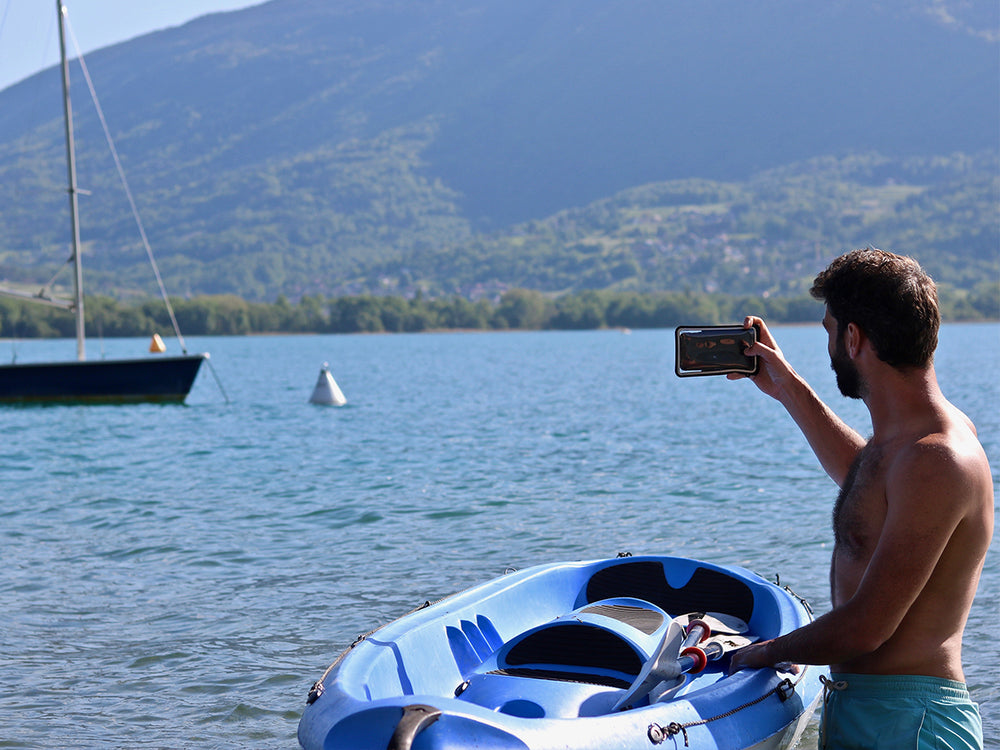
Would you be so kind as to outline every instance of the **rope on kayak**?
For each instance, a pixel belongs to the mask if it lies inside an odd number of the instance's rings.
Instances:
[[[682,733],[685,747],[689,747],[687,729],[693,727],[729,717],[745,709],[753,706],[767,699],[773,694],[777,694],[782,702],[786,700],[795,692],[795,688],[808,671],[808,667],[803,667],[798,677],[794,682],[787,678],[778,683],[772,690],[753,700],[720,715],[698,721],[682,723],[672,722],[665,727],[655,723],[650,724],[647,735],[652,744],[659,744],[669,737]],[[796,598],[811,615],[814,611],[806,600],[797,594],[788,585],[782,586],[779,575],[775,574],[775,585],[782,588],[792,596]]]
[[[343,660],[357,645],[382,628],[403,618],[447,599],[457,596],[465,591],[444,597],[433,602],[427,600],[412,610],[390,622],[386,623],[358,636],[352,644],[343,652],[337,658],[326,670],[320,678],[312,686],[308,693],[306,701],[307,705],[314,704],[325,692],[324,682]],[[517,568],[509,567],[504,571],[504,575],[517,572]]]
[[[774,688],[763,695],[755,699],[722,714],[713,717],[685,723],[672,722],[664,727],[654,722],[648,728],[647,735],[652,744],[656,745],[661,744],[665,739],[683,733],[685,747],[689,747],[687,729],[730,717],[743,710],[760,703],[776,693],[782,702],[786,700],[795,692],[795,688],[807,672],[808,667],[804,667],[798,677],[794,682],[788,678],[783,679]]]
[[[390,622],[379,626],[365,633],[359,635],[349,647],[337,657],[335,661],[329,666],[320,678],[313,685],[308,693],[306,702],[308,706],[316,702],[324,693],[324,683],[326,679],[330,674],[355,647],[377,631],[383,629]],[[428,600],[412,610],[391,622],[394,622],[404,617],[429,607],[433,603]]]
[[[810,615],[814,614],[812,607],[806,599],[799,595],[788,586],[786,585],[781,588],[799,601]]]

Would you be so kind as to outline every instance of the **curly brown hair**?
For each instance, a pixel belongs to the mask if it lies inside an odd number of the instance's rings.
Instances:
[[[838,327],[838,336],[853,321],[871,340],[879,359],[898,369],[926,366],[932,362],[940,325],[937,291],[935,284],[914,259],[870,247],[842,254],[816,277],[810,292],[814,298],[825,302]]]

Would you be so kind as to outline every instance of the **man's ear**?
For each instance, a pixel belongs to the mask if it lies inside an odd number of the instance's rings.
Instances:
[[[847,326],[844,334],[845,338],[845,348],[849,356],[853,359],[859,355],[865,336],[863,332],[855,323],[851,322]]]

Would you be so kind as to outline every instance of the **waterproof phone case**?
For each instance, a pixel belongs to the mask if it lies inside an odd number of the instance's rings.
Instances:
[[[747,375],[755,374],[758,369],[758,357],[744,355],[745,348],[757,341],[757,329],[735,326],[680,326],[675,329],[676,352],[675,371],[677,376],[684,377],[737,373]]]

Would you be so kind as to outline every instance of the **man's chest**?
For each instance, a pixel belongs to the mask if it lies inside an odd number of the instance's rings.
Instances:
[[[886,500],[882,452],[875,447],[869,445],[862,450],[854,464],[838,496],[833,513],[833,529],[838,552],[855,559],[869,557],[877,542],[886,518]]]

